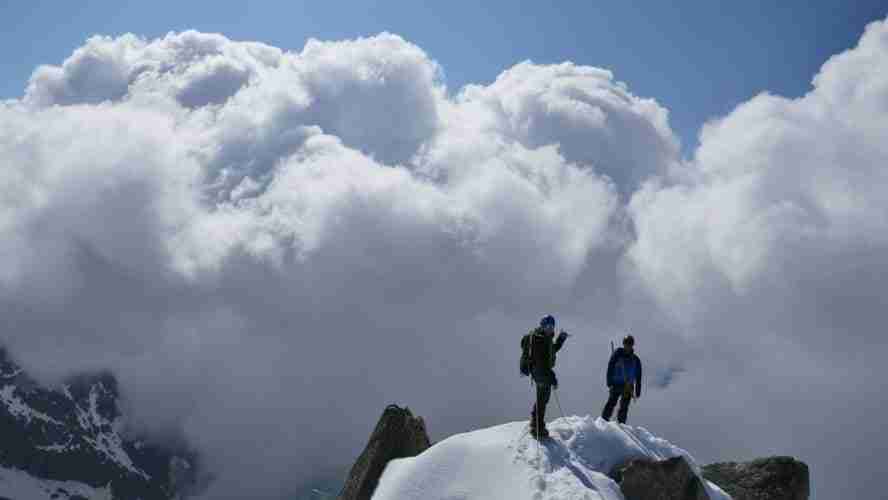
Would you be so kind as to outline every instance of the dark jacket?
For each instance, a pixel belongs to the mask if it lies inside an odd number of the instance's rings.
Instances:
[[[526,335],[521,340],[522,351],[530,353],[531,365],[531,374],[535,382],[539,384],[546,384],[557,386],[557,379],[553,371],[556,361],[556,353],[561,349],[567,337],[561,335],[553,342],[554,334],[546,332],[544,328],[538,327]]]
[[[642,364],[640,359],[635,353],[630,353],[622,347],[614,351],[608,364],[607,375],[607,386],[613,388],[618,387],[622,387],[627,383],[634,384],[635,393],[636,397],[640,397],[642,381]]]

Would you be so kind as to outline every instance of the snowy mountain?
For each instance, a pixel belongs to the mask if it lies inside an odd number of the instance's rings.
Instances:
[[[186,450],[171,450],[152,444],[124,437],[121,432],[122,420],[117,404],[118,392],[116,380],[109,374],[84,375],[72,378],[58,389],[41,386],[33,380],[0,347],[0,486],[0,498],[13,500],[64,499],[140,499],[145,500],[177,498],[192,485],[196,476],[194,455]]]
[[[533,500],[621,500],[625,498],[619,485],[609,475],[617,467],[633,459],[650,459],[656,461],[682,456],[702,483],[711,500],[725,500],[731,498],[717,486],[703,479],[700,467],[688,452],[652,434],[645,429],[605,421],[599,418],[573,416],[555,420],[549,424],[551,438],[540,443],[527,435],[527,422],[517,422],[452,436],[438,443],[415,457],[392,460],[386,468],[373,495],[373,500],[434,500],[438,499]]]

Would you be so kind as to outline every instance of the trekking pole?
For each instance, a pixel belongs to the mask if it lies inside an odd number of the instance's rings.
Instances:
[[[555,394],[555,399],[562,417],[562,419],[563,419],[567,418],[563,410],[558,393],[559,392],[557,388],[556,387]],[[565,338],[569,338],[570,335],[565,333],[562,329],[562,333],[564,333],[568,336]]]
[[[530,426],[528,425],[516,441],[516,443],[520,442],[524,437],[524,436],[528,434],[530,430]],[[529,382],[531,387],[532,397],[532,401],[535,401],[535,391],[534,382],[532,378],[531,377]]]
[[[530,430],[530,426],[528,425],[522,432],[518,439],[515,442],[516,445],[521,442],[522,439],[528,434]],[[532,378],[530,381],[530,385],[532,393],[532,397],[536,396],[535,395],[534,384]]]
[[[557,389],[554,391],[555,395],[555,399],[562,417],[562,419],[563,419],[567,418],[563,410],[562,406],[560,402],[560,398],[558,396],[558,391]]]
[[[534,429],[530,429],[531,431],[532,438],[536,443],[537,472],[541,476],[541,452],[539,438],[539,432],[540,412],[537,404],[538,400],[537,399],[536,383],[531,376],[532,397],[534,402],[533,411],[533,420],[536,427],[535,431],[536,435],[534,435]]]
[[[532,397],[534,402],[533,413],[534,421],[536,425],[536,429],[531,429],[533,434],[532,438],[536,441],[537,457],[537,467],[538,475],[541,475],[541,471],[542,467],[541,462],[541,451],[539,438],[541,415],[540,409],[538,406],[538,399],[537,395],[539,390],[536,386],[536,382],[534,379],[533,369],[531,369],[531,373]],[[529,338],[531,363],[534,358],[533,348],[534,344],[534,340],[532,336]]]
[[[613,340],[610,340],[611,356],[612,359],[615,349]],[[610,380],[606,374],[607,384],[607,388],[608,394],[610,391]],[[608,361],[608,371],[610,366]]]

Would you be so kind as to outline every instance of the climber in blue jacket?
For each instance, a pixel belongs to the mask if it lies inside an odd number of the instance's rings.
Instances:
[[[610,419],[618,399],[620,403],[617,419],[619,423],[625,424],[627,419],[629,406],[634,393],[634,398],[640,398],[642,382],[642,364],[640,359],[634,352],[635,339],[631,334],[623,338],[623,347],[616,349],[609,360],[606,379],[609,390],[609,397],[603,409],[602,417],[605,421]]]

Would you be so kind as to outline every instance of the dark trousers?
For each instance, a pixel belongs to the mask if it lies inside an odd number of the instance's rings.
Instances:
[[[623,387],[611,387],[610,390],[609,397],[604,407],[602,414],[602,418],[609,421],[618,400],[620,401],[620,405],[617,418],[619,423],[625,423],[627,419],[629,407],[631,399],[631,395],[628,391],[624,393]]]
[[[540,383],[535,383],[536,391],[536,401],[533,407],[531,416],[533,428],[545,428],[545,418],[546,408],[551,395],[552,385],[545,383]]]

